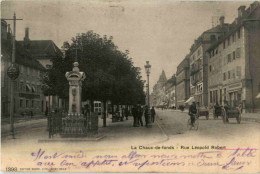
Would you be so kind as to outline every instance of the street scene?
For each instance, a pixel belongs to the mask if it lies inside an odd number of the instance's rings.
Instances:
[[[184,173],[195,172],[222,173],[259,172],[260,92],[260,2],[175,2],[171,1],[153,2],[130,2],[60,1],[23,1],[1,2],[1,171],[10,172],[176,172]]]

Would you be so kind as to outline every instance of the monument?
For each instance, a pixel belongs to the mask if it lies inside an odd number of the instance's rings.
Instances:
[[[66,73],[65,76],[69,82],[69,108],[68,115],[64,118],[62,118],[62,130],[61,135],[70,136],[83,136],[87,134],[86,118],[81,111],[81,100],[82,82],[85,78],[85,74],[84,72],[80,72],[78,67],[79,63],[78,62],[74,62],[74,66],[72,71]]]

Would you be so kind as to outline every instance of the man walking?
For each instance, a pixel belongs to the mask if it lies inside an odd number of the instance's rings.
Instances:
[[[151,119],[153,120],[150,120],[154,123],[156,113],[155,112],[154,106],[153,108],[152,106],[151,113]]]
[[[146,127],[148,125],[149,113],[148,114],[149,110],[149,109],[147,105],[145,107],[144,113],[145,117]]]
[[[135,104],[132,109],[132,113],[134,120],[133,125],[134,127],[138,127],[138,123],[137,125],[138,120],[137,107]]]
[[[137,108],[138,122],[138,127],[140,123],[141,126],[143,126],[143,125],[142,119],[143,111],[140,105],[138,105]]]
[[[197,113],[196,103],[194,102],[192,102],[192,104],[189,108],[189,113],[191,121],[191,125],[194,127],[195,118]]]

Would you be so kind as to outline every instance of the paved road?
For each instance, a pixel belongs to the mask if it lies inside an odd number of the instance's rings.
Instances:
[[[187,127],[187,121],[189,117],[187,113],[178,111],[170,110],[157,110],[157,121],[167,136],[171,139],[171,138],[176,139],[176,138],[185,140],[190,137],[199,137],[203,140],[207,139],[230,140],[236,138],[241,138],[249,136],[254,136],[259,135],[260,131],[260,124],[256,122],[250,121],[243,121],[239,124],[237,124],[236,119],[232,118],[229,124],[224,124],[221,118],[214,120],[211,115],[208,121],[205,117],[199,117],[199,127],[198,131],[191,130],[191,132]]]

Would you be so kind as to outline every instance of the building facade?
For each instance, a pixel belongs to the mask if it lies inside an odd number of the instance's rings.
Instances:
[[[164,70],[163,70],[156,84],[154,85],[153,90],[150,96],[151,101],[151,105],[154,106],[162,106],[166,104],[166,97],[165,88],[165,84],[167,81],[167,80]]]
[[[185,105],[185,101],[189,98],[190,88],[190,80],[189,63],[189,56],[187,55],[183,61],[178,65],[176,75],[176,106],[177,108],[182,105]]]
[[[47,69],[51,68],[53,63],[52,64],[52,59],[57,57],[58,56],[63,56],[62,52],[61,51],[52,40],[31,40],[29,37],[29,28],[25,28],[25,36],[23,41],[18,41],[24,48],[25,49],[35,58]],[[45,110],[51,111],[54,110],[58,108],[61,109],[65,109],[66,105],[65,100],[63,100],[57,96],[49,95],[51,96],[46,96],[46,106],[49,108]]]
[[[176,76],[175,74],[168,80],[167,81],[164,86],[165,90],[165,97],[166,95],[165,100],[166,106],[167,108],[171,108],[176,107]]]
[[[195,98],[196,101],[200,103],[201,106],[208,106],[208,60],[206,54],[207,49],[211,46],[211,44],[222,38],[226,32],[228,32],[229,28],[229,25],[224,23],[224,19],[222,16],[220,19],[220,24],[215,27],[208,30],[202,33],[202,34],[195,42],[191,47],[190,52],[190,96]]]
[[[253,2],[246,10],[245,6],[238,7],[238,16],[230,26],[230,31],[220,40],[214,44],[208,49],[209,73],[209,80],[208,84],[209,94],[208,98],[210,106],[216,103],[223,104],[225,100],[232,106],[236,106],[241,103],[245,112],[256,112],[260,111],[260,102],[259,98],[256,98],[260,91],[260,50],[260,13],[259,2]]]
[[[43,114],[45,106],[45,98],[41,90],[41,75],[46,69],[28,52],[16,41],[16,63],[19,67],[20,73],[19,77],[15,80],[14,85],[14,112],[15,116],[28,115]],[[3,19],[1,22],[1,68],[1,104],[2,108],[1,113],[3,117],[9,116],[10,112],[10,99],[11,101],[10,90],[11,81],[7,74],[7,68],[11,65],[12,45],[12,38],[9,27]]]

